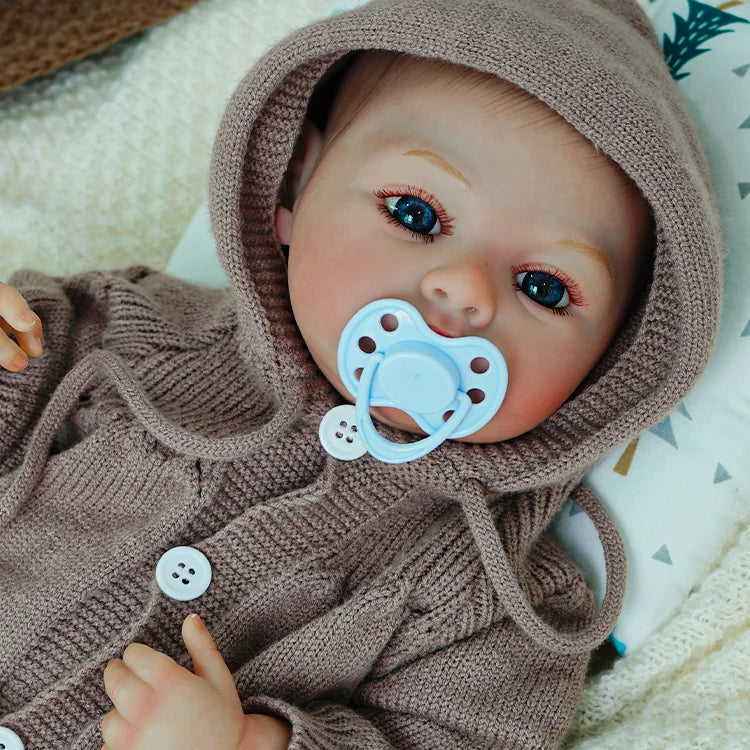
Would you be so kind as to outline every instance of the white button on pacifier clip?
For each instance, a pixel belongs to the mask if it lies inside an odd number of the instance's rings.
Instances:
[[[342,460],[351,460],[359,458],[367,452],[356,425],[355,418],[355,406],[348,404],[343,404],[330,409],[321,421],[319,428],[319,435],[321,443],[326,451],[335,458]]]

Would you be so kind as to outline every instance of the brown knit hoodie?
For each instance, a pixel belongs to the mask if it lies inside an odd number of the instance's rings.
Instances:
[[[276,46],[242,81],[229,103],[216,141],[211,179],[212,229],[233,291],[204,291],[143,267],[60,279],[25,270],[12,279],[44,322],[47,352],[20,374],[0,373],[0,723],[19,734],[28,750],[101,747],[98,722],[111,707],[103,689],[102,666],[132,641],[142,641],[188,664],[178,632],[185,613],[199,612],[234,674],[245,710],[275,713],[293,724],[292,749],[557,748],[573,716],[591,648],[609,633],[621,601],[626,564],[616,533],[581,478],[593,463],[670,412],[694,383],[711,353],[720,307],[720,227],[704,156],[647,20],[635,3],[624,0],[384,0],[300,30]],[[319,421],[340,399],[314,366],[294,323],[287,294],[285,260],[272,231],[276,197],[314,85],[336,60],[352,50],[374,47],[434,57],[495,73],[539,97],[621,165],[649,200],[655,217],[656,245],[652,281],[608,351],[573,397],[534,431],[493,446],[448,442],[412,464],[383,464],[369,456],[343,463],[324,453],[317,435]],[[570,494],[600,529],[609,573],[607,597],[597,618],[580,575],[544,529]],[[184,545],[200,549],[211,563],[212,583],[199,598],[183,603],[164,594],[155,581],[155,565],[166,550]]]

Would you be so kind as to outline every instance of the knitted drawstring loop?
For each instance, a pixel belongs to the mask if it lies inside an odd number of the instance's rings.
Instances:
[[[625,590],[624,578],[616,574],[626,568],[626,557],[622,539],[599,501],[590,489],[580,482],[571,493],[573,500],[591,519],[602,543],[606,569],[606,593],[597,617],[588,629],[567,633],[557,631],[538,616],[524,594],[513,572],[487,503],[481,492],[474,492],[464,498],[461,503],[470,529],[479,549],[484,568],[506,612],[524,633],[540,646],[556,654],[571,655],[589,651],[603,641],[612,631],[621,608]]]
[[[245,457],[276,441],[283,430],[300,411],[304,402],[301,393],[291,391],[272,419],[253,432],[224,438],[208,437],[190,432],[165,417],[148,399],[144,391],[120,357],[110,352],[99,350],[87,355],[65,375],[52,395],[33,432],[17,475],[5,493],[3,506],[0,510],[0,525],[8,523],[16,510],[26,499],[41,479],[48,460],[50,446],[61,424],[79,397],[100,375],[109,376],[121,397],[131,409],[135,417],[152,436],[178,454],[196,458],[227,460]]]

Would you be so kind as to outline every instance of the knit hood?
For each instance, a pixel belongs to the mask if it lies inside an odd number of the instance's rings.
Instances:
[[[380,49],[439,59],[500,76],[546,103],[621,167],[651,204],[656,231],[651,280],[602,358],[570,399],[540,425],[526,433],[500,443],[479,446],[449,441],[416,462],[422,472],[450,465],[459,467],[464,480],[476,479],[492,491],[524,490],[580,477],[613,448],[663,419],[683,398],[706,366],[718,327],[721,293],[720,226],[708,168],[685,104],[669,72],[648,19],[633,0],[412,0],[405,24],[404,5],[397,0],[377,0],[357,10],[341,13],[295,32],[275,46],[241,81],[227,106],[214,147],[210,189],[211,225],[225,270],[238,296],[246,353],[263,371],[273,400],[280,406],[298,398],[319,403],[320,417],[331,407],[331,389],[316,367],[295,324],[288,295],[285,257],[274,235],[274,217],[278,194],[315,85],[340,58],[355,50]],[[399,433],[384,427],[386,436]]]

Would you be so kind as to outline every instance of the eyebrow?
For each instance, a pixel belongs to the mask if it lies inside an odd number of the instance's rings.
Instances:
[[[604,266],[610,278],[613,279],[614,277],[609,260],[605,253],[598,248],[567,238],[557,241],[557,244],[574,249],[579,251],[588,257]]]
[[[453,177],[457,179],[471,189],[471,185],[461,172],[439,155],[427,149],[414,149],[404,153],[403,156],[415,156],[423,158]]]
[[[471,185],[467,179],[459,170],[438,154],[430,150],[419,148],[404,152],[403,156],[417,156],[426,160],[460,181],[471,189]],[[606,254],[598,248],[569,238],[565,238],[557,241],[557,244],[577,250],[592,260],[602,265],[611,279],[615,279],[610,262]]]

